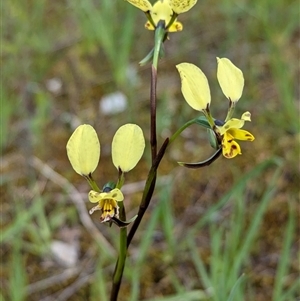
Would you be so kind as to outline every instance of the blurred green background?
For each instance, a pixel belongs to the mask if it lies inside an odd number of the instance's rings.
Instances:
[[[157,188],[150,206],[130,249],[119,300],[183,300],[222,300],[293,301],[300,297],[299,267],[299,181],[299,87],[296,80],[299,76],[299,2],[286,0],[198,1],[192,10],[178,17],[184,27],[182,32],[171,34],[165,45],[166,56],[160,62],[158,76],[158,135],[159,145],[179,127],[198,114],[186,104],[180,91],[180,80],[175,65],[181,62],[190,62],[199,66],[208,77],[212,95],[212,111],[215,118],[225,118],[228,105],[216,81],[216,57],[226,57],[243,70],[245,81],[244,93],[235,112],[237,118],[248,109],[252,114],[252,121],[244,127],[256,136],[255,142],[242,144],[243,155],[231,160],[220,158],[213,165],[197,170],[190,170],[177,166],[177,161],[201,161],[213,153],[207,142],[205,129],[195,126],[187,129],[169,149],[160,167]],[[73,171],[67,159],[65,145],[72,132],[79,124],[88,123],[95,127],[101,142],[101,161],[93,176],[100,186],[118,177],[111,161],[110,150],[111,140],[117,128],[125,123],[134,122],[143,128],[145,136],[149,140],[149,96],[150,66],[139,67],[138,63],[153,47],[153,33],[144,29],[145,17],[143,13],[123,0],[83,0],[63,1],[35,0],[27,1],[13,0],[2,3],[1,90],[1,235],[1,300],[43,300],[108,300],[118,245],[118,229],[101,224],[97,212],[90,218],[86,212],[93,206],[87,202],[88,184]],[[128,218],[136,214],[150,160],[149,141],[143,159],[127,176],[124,191]],[[126,111],[108,114],[98,106],[104,102],[103,97],[117,92],[127,99]]]

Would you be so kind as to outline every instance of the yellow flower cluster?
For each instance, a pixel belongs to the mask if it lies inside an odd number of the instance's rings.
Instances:
[[[225,158],[234,158],[236,155],[241,154],[241,149],[239,145],[235,140],[254,141],[254,136],[249,132],[241,129],[246,121],[251,121],[251,115],[249,112],[245,112],[240,119],[230,118],[231,112],[227,115],[229,117],[222,126],[216,125],[213,121],[210,111],[211,96],[208,81],[204,73],[195,65],[188,63],[182,63],[176,66],[181,78],[181,87],[183,95],[187,103],[195,110],[202,111],[210,123],[212,129],[221,139],[222,152]],[[242,94],[244,85],[244,79],[242,71],[238,68],[227,58],[217,58],[218,63],[217,74],[218,81],[223,92],[223,93],[230,102],[230,108],[233,108],[240,98]]]
[[[84,124],[78,127],[71,136],[67,144],[67,154],[70,162],[74,170],[79,174],[83,176],[88,180],[91,181],[91,175],[97,167],[100,157],[100,143],[96,132],[91,125]],[[118,129],[113,138],[112,145],[112,162],[119,172],[124,173],[129,171],[134,168],[141,158],[145,147],[145,142],[143,133],[140,127],[134,124],[125,124]],[[103,223],[119,217],[119,209],[118,202],[122,202],[124,197],[120,189],[116,188],[114,189],[108,189],[102,192],[91,190],[88,195],[90,202],[99,204],[90,210],[90,214],[97,210],[101,210],[102,214],[100,219]]]

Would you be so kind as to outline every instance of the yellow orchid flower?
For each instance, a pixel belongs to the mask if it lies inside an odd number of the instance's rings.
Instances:
[[[196,4],[197,0],[160,0],[156,2],[152,7],[151,3],[147,0],[127,0],[127,1],[147,14],[148,14],[149,21],[146,22],[145,27],[149,30],[155,30],[155,29],[160,21],[164,21],[166,26],[168,26],[168,32],[175,32],[183,30],[183,25],[179,22],[178,22],[176,18],[172,20],[172,24],[169,24],[173,16],[175,17],[179,14],[183,13],[189,10]]]
[[[101,222],[105,222],[109,221],[114,217],[118,218],[119,216],[119,209],[118,202],[124,201],[124,197],[121,191],[117,188],[107,192],[102,192],[100,193],[93,190],[90,191],[88,195],[90,202],[94,203],[98,203],[98,205],[92,208],[88,213],[93,214],[94,211],[101,210],[102,214],[100,218]]]
[[[160,21],[164,21],[165,22],[165,26],[168,26],[170,22],[173,15],[173,11],[168,1],[164,0],[165,1],[158,1],[154,4],[152,9],[150,11],[150,15],[152,19],[155,26],[155,27],[152,25],[150,21],[146,21],[145,28],[149,30],[155,30],[156,27]],[[169,32],[173,32],[182,31],[183,27],[182,23],[179,22],[175,20],[168,29]]]
[[[203,112],[212,131],[215,132],[217,140],[215,141],[217,146],[222,146],[222,152],[225,158],[232,158],[241,153],[241,149],[239,145],[235,140],[241,140],[252,141],[256,138],[249,132],[241,129],[244,125],[245,121],[251,121],[251,115],[248,111],[242,115],[241,119],[231,118],[235,105],[235,104],[239,99],[241,97],[244,85],[244,79],[242,71],[238,68],[227,58],[217,58],[218,64],[217,75],[219,83],[224,94],[230,101],[230,105],[227,116],[224,123],[216,120],[211,116],[210,109],[211,96],[207,79],[203,72],[195,65],[188,63],[181,63],[176,66],[179,72],[181,79],[181,87],[182,93],[186,101],[193,109]],[[194,168],[201,165],[200,162],[196,164],[184,163],[180,162],[185,166],[188,166]]]
[[[245,121],[251,121],[251,116],[250,112],[245,112],[240,119],[233,118],[229,120],[222,126],[216,126],[219,133],[222,137],[222,150],[223,156],[229,159],[234,157],[241,153],[241,149],[239,145],[235,140],[253,141],[255,139],[253,135],[249,132],[241,129],[244,125]]]

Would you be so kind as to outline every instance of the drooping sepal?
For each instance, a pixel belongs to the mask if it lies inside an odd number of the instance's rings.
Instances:
[[[178,162],[179,165],[182,166],[192,169],[196,169],[201,168],[207,166],[211,164],[220,156],[222,152],[222,148],[221,148],[217,150],[211,157],[206,160],[200,162],[192,163],[182,162]]]
[[[119,228],[123,228],[128,226],[129,225],[136,219],[138,215],[135,215],[134,217],[127,221],[122,221],[115,216],[109,221],[111,221],[116,224]]]

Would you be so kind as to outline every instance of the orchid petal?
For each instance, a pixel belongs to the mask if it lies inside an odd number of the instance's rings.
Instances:
[[[194,109],[200,111],[205,110],[210,103],[211,98],[209,86],[208,81],[206,77],[202,71],[196,66],[192,64],[188,63],[182,63],[177,65],[176,66],[181,78],[181,87],[182,93],[185,99],[190,106]]]
[[[241,154],[241,149],[238,143],[233,140],[235,138],[226,132],[224,135],[222,142],[222,150],[223,156],[229,159],[234,157],[239,154]]]
[[[170,0],[169,3],[172,9],[175,13],[180,14],[186,12],[192,8],[197,2],[197,0]]]
[[[143,154],[145,146],[145,141],[143,133],[140,127],[135,124],[127,124],[120,127],[117,131],[113,138],[112,145],[112,159],[114,166],[119,170],[120,168],[122,172],[127,172],[134,168],[137,164],[141,158]]]
[[[233,128],[231,129],[229,129],[227,133],[234,137],[234,139],[248,141],[253,141],[255,139],[253,135],[249,132],[245,130]]]
[[[100,156],[100,143],[96,132],[93,127],[87,124],[79,126],[73,133],[70,138],[66,146],[67,150],[67,154],[70,162],[73,168],[77,173],[81,175],[86,176],[92,173],[96,168],[99,162]]]
[[[242,71],[233,64],[229,59],[225,58],[217,58],[218,64],[217,72],[217,76],[219,83],[224,95],[230,100],[233,102],[237,102],[240,98],[242,94],[244,85],[244,79]]]
[[[152,6],[150,2],[146,0],[127,0],[127,2],[128,2],[141,10],[145,12],[150,11],[152,8]]]

